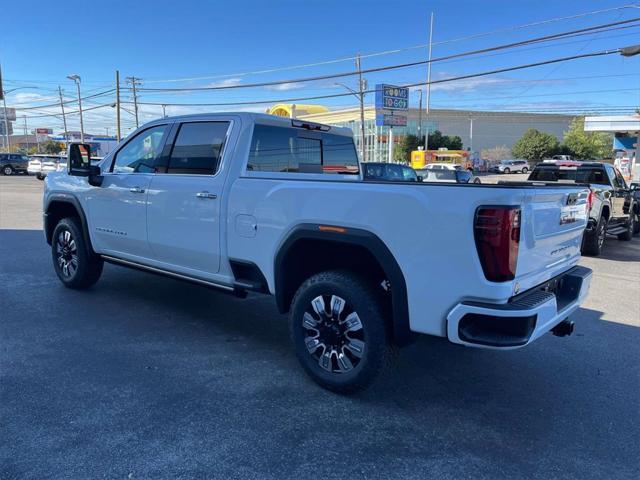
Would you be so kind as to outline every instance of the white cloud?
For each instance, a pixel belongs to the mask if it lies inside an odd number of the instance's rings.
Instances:
[[[304,85],[300,83],[286,82],[288,83],[277,84],[279,85],[273,85],[265,87],[266,89],[276,91],[286,91],[299,89],[304,88]]]
[[[229,78],[222,80],[210,83],[206,86],[211,87],[223,87],[236,86],[242,83],[242,78],[236,77],[231,77],[233,78]]]

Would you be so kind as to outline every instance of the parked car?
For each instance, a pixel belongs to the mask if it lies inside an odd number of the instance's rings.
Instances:
[[[495,166],[491,167],[490,172],[497,173],[507,174],[514,173],[528,173],[531,169],[530,164],[525,160],[521,160],[517,159],[515,160],[504,160]]]
[[[551,160],[558,161],[573,161],[572,157],[569,155],[555,155],[551,157]]]
[[[4,175],[11,175],[19,173],[28,174],[28,167],[29,159],[26,155],[13,153],[0,153],[0,172]]]
[[[42,157],[42,164],[40,178],[42,179],[48,175],[48,174],[59,170],[60,165],[66,161],[66,157],[61,155],[47,155]]]
[[[44,236],[51,247],[53,269],[64,286],[78,290],[97,283],[105,261],[189,281],[242,297],[250,291],[273,295],[281,313],[289,312],[289,327],[294,350],[305,372],[323,387],[345,393],[366,389],[393,357],[397,347],[410,343],[418,333],[445,337],[457,345],[507,350],[527,345],[551,330],[558,335],[568,335],[574,326],[567,319],[582,303],[589,288],[592,271],[577,264],[586,220],[587,187],[571,184],[536,185],[531,183],[475,187],[463,184],[363,181],[357,154],[350,129],[255,113],[218,113],[158,119],[137,129],[97,166],[90,164],[90,145],[70,145],[68,172],[51,172],[44,181]]]
[[[590,189],[588,205],[588,213],[589,217],[582,246],[582,254],[596,256],[600,254],[607,234],[616,235],[619,240],[629,241],[637,229],[636,225],[640,204],[634,196],[634,192],[628,187],[621,173],[611,164],[595,162],[569,162],[563,159],[557,162],[547,161],[538,164],[529,176],[529,181],[548,182],[555,182],[588,184]]]
[[[35,157],[31,156],[29,159],[28,166],[27,170],[29,175],[35,175],[39,177],[41,170],[42,166],[42,162],[40,158]]]
[[[367,162],[362,164],[365,180],[370,180],[398,182],[415,182],[419,180],[415,170],[413,168],[400,164],[377,162]]]
[[[467,183],[473,183],[478,184],[482,182],[479,177],[473,175],[472,171],[465,169],[460,165],[445,163],[433,163],[425,166],[425,169],[415,170],[422,182],[444,182]]]
[[[634,181],[629,185],[633,195],[635,210],[634,208],[635,216],[634,228],[633,232],[635,236],[640,233],[640,181]]]

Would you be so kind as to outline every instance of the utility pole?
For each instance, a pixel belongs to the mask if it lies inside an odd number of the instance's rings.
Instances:
[[[388,143],[388,163],[392,163],[393,161],[394,140],[393,133],[393,126],[389,126]]]
[[[428,57],[427,80],[426,89],[426,111],[427,125],[428,121],[430,109],[430,99],[431,81],[432,59],[432,45],[433,33],[434,13],[431,11],[430,22],[429,38]],[[428,149],[428,143],[429,127],[425,131],[424,145],[425,153]]]
[[[27,123],[27,119],[26,114],[24,117],[23,115],[24,123],[24,133],[26,145],[27,154],[28,154],[29,148],[28,130]]]
[[[120,91],[119,72],[120,71],[116,70],[116,126],[116,140],[119,142],[121,138],[121,128],[120,107]]]
[[[418,134],[417,136],[419,141],[422,136],[422,129],[423,125],[422,122],[422,110],[423,92],[421,88],[419,91],[420,96],[419,99],[419,115],[418,130]]]
[[[4,94],[2,94],[3,104],[4,108],[3,113],[4,111],[5,136],[5,144],[7,148],[7,153],[11,152],[10,151],[10,145],[9,128],[8,117],[7,119],[8,114],[6,104],[6,98]]]
[[[136,86],[141,84],[140,79],[133,76],[128,78],[127,76],[126,81],[132,85],[132,91],[134,103],[135,123],[137,128],[139,127],[138,108],[137,95]]]
[[[68,132],[64,107],[64,103],[62,94],[62,90],[60,86],[58,88],[59,91],[60,103],[62,114],[64,129],[65,149],[65,151],[68,144]]]
[[[80,124],[81,142],[84,143],[84,138],[83,117],[80,85],[81,77],[76,74],[67,76],[67,78],[75,82],[77,87],[78,102],[79,106]]]
[[[470,123],[470,129],[469,134],[470,140],[470,144],[469,149],[470,147],[470,152],[473,153],[473,116],[470,115],[469,117]]]
[[[355,60],[356,64],[356,68],[358,72],[359,82],[360,117],[361,142],[362,154],[362,161],[367,161],[367,151],[365,143],[366,141],[365,123],[364,108],[364,92],[366,89],[365,85],[365,81],[362,77],[361,62],[361,58],[359,53]]]
[[[163,113],[163,118],[166,118],[167,114],[166,116],[166,105],[164,104],[162,105]]]
[[[107,138],[109,135],[109,127],[105,127],[106,133]]]

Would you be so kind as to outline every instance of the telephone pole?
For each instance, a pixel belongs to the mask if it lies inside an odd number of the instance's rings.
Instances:
[[[27,155],[29,152],[29,143],[28,134],[27,119],[26,115],[23,116],[24,122],[24,133],[26,145],[26,149]]]
[[[138,110],[137,95],[136,86],[142,84],[141,79],[133,76],[131,77],[126,77],[126,81],[132,85],[132,91],[134,103],[135,123],[137,129],[139,126]]]
[[[65,148],[67,147],[68,141],[68,132],[64,107],[64,103],[62,94],[62,90],[60,86],[58,87],[59,93],[60,103],[62,114],[64,129]]]
[[[76,74],[67,76],[67,78],[75,82],[77,87],[78,102],[79,106],[80,124],[81,142],[84,143],[84,138],[83,117],[80,86],[81,77]]]
[[[116,140],[119,142],[121,138],[121,128],[120,105],[120,89],[119,72],[120,71],[116,70],[116,115]]]
[[[361,62],[360,54],[358,54],[355,60],[358,73],[359,83],[359,90],[360,112],[360,121],[361,139],[362,157],[362,161],[366,162],[367,158],[367,151],[365,143],[366,141],[365,125],[364,106],[364,91],[366,90],[365,81],[362,77]]]
[[[433,24],[434,20],[434,13],[431,11],[430,22],[429,38],[428,59],[427,77],[426,92],[426,111],[427,127],[424,133],[424,147],[425,153],[428,149],[428,136],[429,132],[428,121],[430,109],[430,93],[431,87],[432,53]]]

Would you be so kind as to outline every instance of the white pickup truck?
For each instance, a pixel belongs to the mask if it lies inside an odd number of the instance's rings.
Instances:
[[[273,295],[281,313],[290,313],[290,331],[295,351],[306,372],[323,387],[346,394],[367,387],[393,356],[398,346],[406,345],[419,333],[447,338],[456,345],[509,350],[529,344],[550,330],[559,335],[571,334],[574,324],[566,319],[579,307],[589,289],[591,270],[577,265],[585,223],[588,189],[576,185],[515,183],[502,185],[364,181],[350,130],[261,114],[233,113],[162,118],[137,129],[98,165],[92,165],[87,145],[71,144],[67,171],[47,175],[44,196],[44,231],[51,248],[55,272],[66,287],[86,288],[98,281],[105,261],[170,276],[243,296],[252,291]]]

